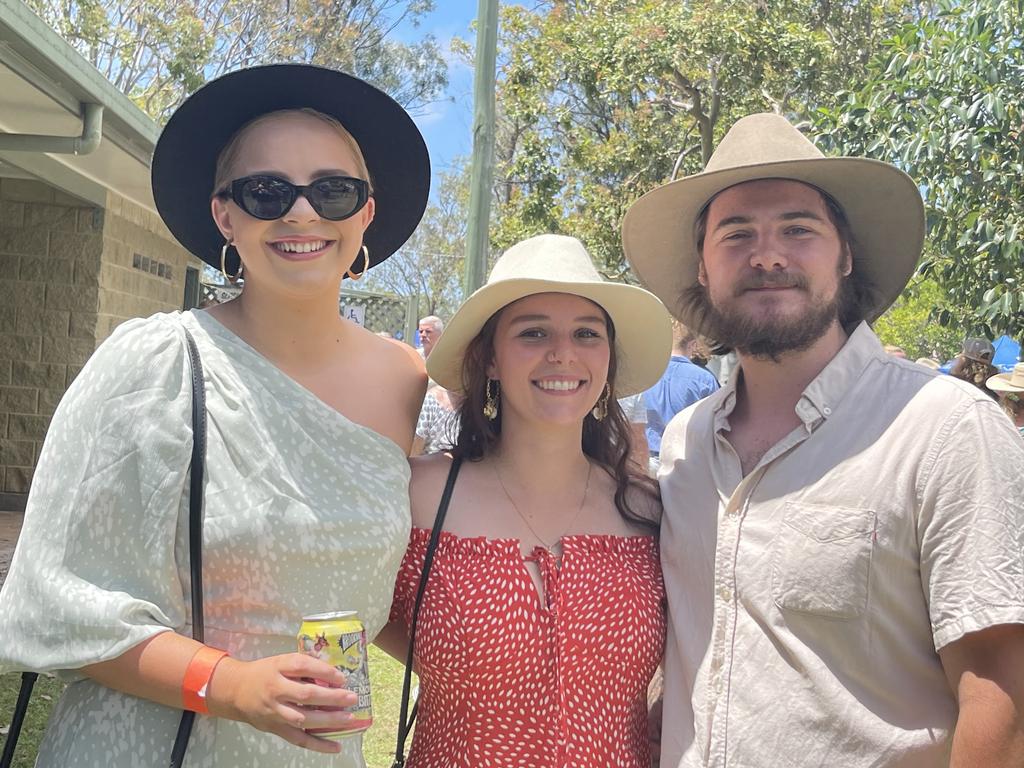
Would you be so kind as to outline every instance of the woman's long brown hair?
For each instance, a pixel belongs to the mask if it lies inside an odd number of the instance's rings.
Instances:
[[[659,521],[637,511],[630,499],[630,489],[636,489],[660,500],[659,485],[645,473],[632,468],[630,463],[631,437],[630,427],[616,399],[614,384],[617,364],[615,350],[615,328],[610,316],[602,309],[606,324],[610,351],[608,374],[609,395],[606,417],[598,422],[589,411],[584,420],[582,436],[582,451],[616,481],[614,503],[625,521],[658,531]],[[486,372],[494,357],[494,338],[498,320],[503,309],[491,316],[467,347],[463,360],[462,377],[465,397],[459,410],[459,429],[452,454],[471,461],[479,461],[495,449],[500,440],[502,420],[500,389],[496,381],[491,384],[499,405],[495,420],[487,419],[483,414],[488,376]]]

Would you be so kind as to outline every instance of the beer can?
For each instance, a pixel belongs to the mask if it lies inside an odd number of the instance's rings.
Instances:
[[[346,687],[357,694],[358,700],[356,704],[340,710],[352,713],[352,719],[341,729],[306,729],[310,733],[324,738],[337,739],[358,734],[367,730],[373,722],[366,636],[365,627],[354,610],[305,616],[298,632],[298,651],[331,664],[347,676]]]

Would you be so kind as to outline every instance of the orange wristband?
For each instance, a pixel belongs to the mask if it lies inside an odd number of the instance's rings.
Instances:
[[[228,654],[224,651],[203,645],[193,656],[186,670],[182,686],[183,708],[202,714],[209,714],[206,699],[208,684],[217,665]]]

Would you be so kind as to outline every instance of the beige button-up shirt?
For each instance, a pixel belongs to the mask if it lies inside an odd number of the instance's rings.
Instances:
[[[845,768],[933,768],[946,765],[958,708],[936,651],[967,633],[993,625],[1024,622],[1024,441],[998,406],[975,388],[887,354],[870,328],[863,323],[804,393],[795,409],[803,424],[771,449],[747,477],[725,435],[736,400],[735,382],[678,415],[665,432],[659,476],[664,503],[661,550],[670,616],[666,654],[662,768],[767,768],[834,766]]]

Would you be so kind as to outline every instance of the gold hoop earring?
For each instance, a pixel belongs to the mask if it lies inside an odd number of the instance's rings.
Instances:
[[[367,246],[364,244],[361,248],[361,252],[363,259],[363,270],[357,274],[353,272],[350,267],[348,274],[349,278],[355,281],[359,280],[366,272],[369,266],[369,254]]]
[[[493,421],[498,416],[498,406],[497,393],[491,389],[493,383],[497,390],[497,383],[488,378],[486,383],[485,392],[485,403],[482,410],[484,416],[489,420]]]
[[[591,412],[594,419],[600,422],[607,416],[610,394],[610,385],[606,382],[602,394],[593,408]]]
[[[236,274],[232,276],[226,270],[226,260],[228,248],[232,246],[232,242],[228,239],[222,247],[221,254],[221,266],[220,270],[222,274],[227,282],[233,284],[242,277],[244,266],[240,260],[239,268]]]

